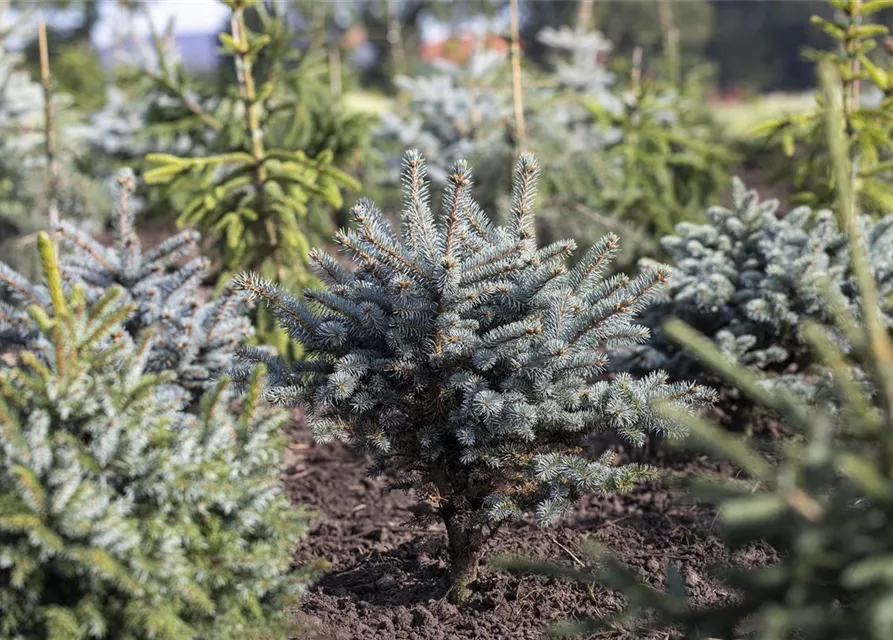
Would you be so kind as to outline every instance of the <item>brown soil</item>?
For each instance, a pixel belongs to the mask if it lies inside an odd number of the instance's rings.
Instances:
[[[295,551],[298,565],[324,559],[331,564],[304,595],[302,621],[310,625],[317,640],[525,639],[542,638],[547,623],[577,617],[607,617],[622,610],[625,602],[617,593],[540,577],[514,575],[484,567],[469,602],[459,608],[445,601],[445,536],[440,526],[418,531],[407,526],[413,498],[400,492],[383,494],[384,481],[365,478],[366,460],[342,448],[314,445],[304,428],[296,428],[285,472],[292,500],[318,512],[319,519]],[[579,543],[590,534],[650,584],[662,588],[670,561],[681,570],[694,605],[704,605],[729,600],[735,595],[709,576],[709,567],[719,564],[761,565],[775,560],[770,550],[760,547],[732,556],[712,534],[716,515],[704,506],[682,504],[680,482],[694,474],[736,475],[731,467],[709,463],[703,458],[658,451],[648,456],[664,473],[664,480],[645,483],[628,495],[594,496],[582,502],[555,529],[541,530],[528,521],[505,526],[490,544],[489,557],[500,554],[522,554],[580,567],[587,561]],[[669,639],[666,632],[643,635],[616,627],[592,637],[605,638]]]

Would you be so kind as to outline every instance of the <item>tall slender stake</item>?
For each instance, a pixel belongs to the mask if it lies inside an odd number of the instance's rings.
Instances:
[[[7,10],[9,9],[10,0],[0,0],[0,29],[3,28]],[[0,41],[0,52],[3,52],[4,45],[1,38]]]
[[[641,84],[643,50],[641,46],[638,45],[634,47],[632,55],[631,83],[633,87],[634,91],[638,92]]]
[[[340,96],[342,92],[342,72],[341,51],[338,43],[333,43],[328,50],[328,62],[330,81],[330,91],[333,96]]]
[[[386,0],[387,20],[388,20],[387,39],[389,43],[393,67],[394,76],[407,74],[407,63],[402,34],[402,27],[396,5],[395,0]],[[406,97],[402,91],[398,93],[398,97],[401,102],[405,102]]]
[[[510,0],[510,21],[511,55],[514,111],[516,141],[520,152],[525,152],[527,147],[527,135],[524,115],[523,94],[523,88],[521,72],[521,59],[519,13],[518,0]]]
[[[861,71],[861,61],[855,50],[856,45],[855,40],[850,46],[850,72],[852,80],[849,110],[850,114],[859,109],[861,87],[859,75]],[[852,22],[858,27],[862,21],[862,0],[854,0]]]
[[[579,0],[575,29],[579,33],[584,33],[588,31],[591,25],[592,17],[592,11],[594,0]]]
[[[669,0],[660,0],[658,5],[662,36],[664,53],[668,70],[668,75],[673,86],[678,88],[681,84],[681,66],[679,46],[679,30],[676,26],[672,7]]]
[[[45,119],[45,147],[48,202],[48,213],[50,228],[54,230],[59,222],[58,195],[58,170],[52,98],[52,89],[47,41],[46,22],[41,18],[38,24],[38,32],[40,67],[41,83],[43,87]],[[57,239],[54,231],[52,238],[54,250],[57,246]]]

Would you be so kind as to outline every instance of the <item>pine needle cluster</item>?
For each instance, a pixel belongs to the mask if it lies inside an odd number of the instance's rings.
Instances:
[[[202,256],[183,260],[197,251],[199,236],[195,231],[180,232],[152,250],[143,252],[136,228],[136,212],[130,207],[130,195],[134,187],[133,175],[124,170],[118,177],[120,195],[115,218],[116,225],[114,245],[107,248],[68,222],[62,222],[55,233],[70,253],[61,260],[60,268],[66,290],[76,284],[84,285],[87,302],[94,303],[115,286],[122,288],[126,303],[134,305],[132,313],[122,321],[123,328],[138,342],[152,334],[144,366],[150,372],[175,371],[177,385],[188,391],[195,402],[209,384],[230,368],[237,347],[251,337],[253,330],[247,315],[250,307],[245,299],[229,287],[215,299],[204,301],[208,296],[202,292],[203,280],[209,276],[210,262]],[[28,312],[28,306],[35,305],[52,314],[51,296],[45,285],[35,285],[0,261],[0,347],[26,347],[48,361],[53,347],[45,332],[40,331]]]
[[[486,541],[503,522],[533,511],[539,524],[547,525],[583,493],[625,490],[651,471],[639,465],[615,466],[611,452],[594,461],[580,454],[587,435],[611,428],[632,443],[642,443],[647,433],[682,434],[677,422],[658,417],[650,410],[651,399],[664,398],[689,409],[712,402],[712,391],[691,383],[667,383],[664,373],[652,373],[638,381],[624,374],[613,381],[591,382],[609,364],[604,349],[647,339],[648,330],[633,322],[670,275],[665,268],[649,269],[637,278],[603,275],[618,246],[617,236],[605,236],[571,270],[564,266],[575,245],[569,239],[540,248],[536,241],[534,205],[538,168],[533,156],[522,156],[516,167],[508,226],[496,228],[471,196],[472,176],[465,163],[458,163],[450,173],[439,220],[432,213],[424,160],[418,152],[408,152],[404,160],[404,208],[397,231],[374,204],[364,200],[352,210],[356,229],[338,233],[336,241],[356,263],[352,272],[324,252],[313,252],[312,263],[326,289],[305,291],[303,302],[255,274],[242,274],[237,287],[266,303],[290,337],[302,343],[308,359],[290,366],[248,352],[248,358],[266,362],[274,379],[268,395],[276,403],[307,405],[309,426],[319,441],[343,440],[374,454],[373,473],[388,475],[394,488],[413,490],[420,500],[418,512],[447,525],[454,597],[461,600],[474,576]]]
[[[262,370],[251,380],[239,414],[232,413],[224,379],[203,397],[198,415],[184,412],[183,391],[171,383],[172,372],[147,372],[149,338],[134,341],[122,324],[136,311],[119,287],[113,287],[91,304],[84,286],[77,283],[67,295],[48,235],[40,234],[40,247],[48,284],[49,310],[38,304],[28,309],[42,343],[51,346],[48,360],[26,349],[17,366],[0,369],[0,428],[3,432],[0,470],[0,636],[6,638],[70,640],[107,639],[240,639],[288,632],[284,606],[296,596],[298,581],[289,573],[292,544],[303,529],[303,515],[291,508],[281,486],[279,471],[284,444],[278,435],[286,416],[261,404]]]

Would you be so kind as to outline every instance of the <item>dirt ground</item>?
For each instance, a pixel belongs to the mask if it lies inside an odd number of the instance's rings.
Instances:
[[[383,495],[384,481],[365,478],[366,460],[339,446],[316,446],[305,429],[297,425],[292,434],[294,441],[287,462],[286,478],[292,500],[317,512],[319,519],[296,549],[297,565],[324,558],[331,564],[304,595],[302,622],[310,625],[317,640],[451,640],[455,639],[520,640],[542,638],[548,623],[576,617],[606,617],[623,609],[623,599],[615,593],[540,577],[514,575],[485,567],[468,603],[459,608],[445,601],[445,536],[440,526],[420,531],[406,526],[412,497],[398,492]],[[544,531],[527,521],[505,526],[491,543],[489,554],[521,554],[581,567],[586,558],[579,546],[585,536],[592,535],[651,585],[662,587],[670,561],[681,570],[694,605],[704,605],[734,598],[734,594],[710,578],[709,568],[718,564],[761,565],[775,560],[770,550],[760,547],[732,556],[712,534],[716,515],[706,507],[678,502],[684,493],[680,482],[694,474],[736,475],[728,465],[708,463],[705,458],[658,449],[646,456],[666,474],[662,480],[645,483],[628,495],[594,496],[580,503],[558,526]],[[592,637],[643,640],[671,638],[665,631],[644,636],[616,627]]]

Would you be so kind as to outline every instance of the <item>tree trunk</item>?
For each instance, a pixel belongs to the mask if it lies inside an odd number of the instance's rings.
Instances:
[[[470,594],[469,586],[476,580],[486,541],[482,527],[474,525],[467,528],[462,525],[468,523],[459,518],[451,517],[445,519],[448,537],[450,582],[449,600],[456,605],[466,600]]]

